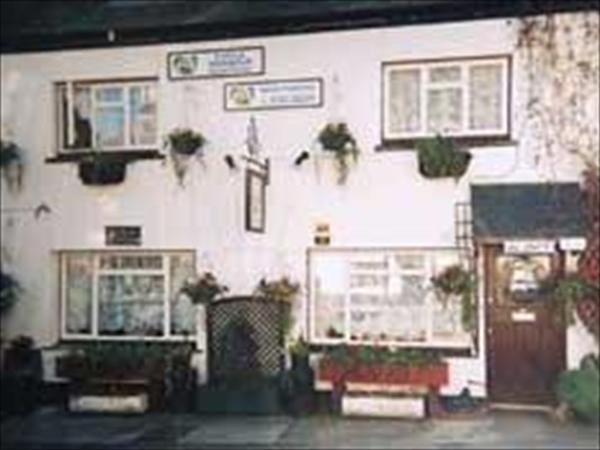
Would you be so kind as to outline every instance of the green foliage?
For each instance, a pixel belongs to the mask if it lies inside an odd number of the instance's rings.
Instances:
[[[179,292],[188,296],[194,304],[209,304],[218,296],[228,291],[228,286],[219,283],[215,275],[210,272],[206,272],[200,277],[185,281]]]
[[[177,128],[168,134],[167,138],[169,146],[172,152],[184,155],[192,155],[202,148],[205,143],[205,139],[203,135],[188,128]]]
[[[284,335],[288,335],[292,326],[292,313],[291,306],[300,291],[300,283],[292,282],[286,275],[277,280],[268,281],[262,278],[254,291],[254,295],[261,296],[267,299],[275,301],[280,301],[290,306],[285,308],[283,313],[281,325]]]
[[[21,288],[19,284],[13,276],[4,272],[0,272],[0,314],[2,314],[9,310],[18,300],[21,292]]]
[[[19,147],[15,143],[8,141],[1,141],[0,146],[0,168],[4,168],[13,163],[21,163],[21,155]]]
[[[289,350],[290,354],[298,358],[304,358],[308,357],[310,353],[310,349],[307,343],[300,337],[294,342],[290,345]]]
[[[553,299],[558,302],[562,310],[566,311],[568,323],[570,324],[574,323],[576,307],[577,303],[588,298],[593,297],[598,295],[597,289],[593,285],[588,282],[579,274],[570,274],[554,283],[554,287],[552,291]]]
[[[330,360],[336,363],[347,367],[359,364],[369,365],[378,364],[388,364],[406,366],[422,366],[439,363],[441,360],[439,353],[433,350],[425,349],[411,349],[365,346],[356,346],[338,345],[340,346],[328,347],[325,351],[325,358]]]
[[[324,150],[334,152],[338,171],[338,183],[342,184],[346,181],[349,171],[349,158],[352,158],[356,163],[359,153],[359,149],[355,139],[349,130],[346,123],[342,122],[338,123],[328,123],[320,132],[318,136],[319,141]]]
[[[453,141],[440,135],[434,136],[436,137],[419,140],[417,144],[419,167],[420,173],[427,178],[431,178],[450,177],[459,178],[465,174],[471,159],[471,154],[465,151],[457,149]]]
[[[0,141],[0,170],[7,184],[7,187],[11,189],[15,188],[17,189],[21,187],[23,175],[24,166],[21,148],[13,142],[9,141]]]
[[[587,422],[598,422],[600,411],[599,403],[600,389],[600,374],[597,368],[588,367],[584,369],[570,370],[564,372],[560,375],[556,390],[557,396],[561,402],[565,402],[577,417]]]
[[[430,280],[438,293],[438,298],[445,302],[447,301],[449,296],[453,295],[460,296],[461,300],[461,319],[464,330],[474,330],[476,319],[476,305],[474,301],[474,296],[476,285],[473,274],[459,265],[452,265],[447,268],[441,273]]]

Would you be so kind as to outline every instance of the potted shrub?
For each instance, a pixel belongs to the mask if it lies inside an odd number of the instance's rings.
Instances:
[[[21,187],[23,175],[24,166],[21,149],[14,142],[8,141],[0,141],[0,169],[9,189],[18,189]]]
[[[324,151],[334,152],[338,174],[338,183],[341,184],[345,183],[349,172],[350,165],[349,164],[351,158],[356,163],[359,153],[359,149],[355,139],[344,122],[337,123],[329,123],[319,132],[318,139]]]
[[[176,128],[167,135],[166,140],[166,144],[170,151],[176,176],[181,186],[182,185],[187,171],[190,157],[197,155],[201,156],[201,150],[206,141],[202,134],[189,128]]]
[[[318,366],[317,376],[318,380],[331,382],[334,387],[348,382],[378,384],[398,384],[405,385],[426,386],[436,390],[448,382],[448,364],[442,361],[437,353],[429,350],[405,349],[398,349],[392,350],[386,347],[348,346],[343,345],[327,349]]]
[[[436,276],[432,277],[431,282],[437,294],[437,298],[445,304],[454,296],[459,297],[461,301],[461,319],[464,331],[473,331],[476,320],[476,305],[474,301],[475,281],[472,273],[466,270],[460,265],[453,265],[448,267]]]
[[[438,134],[436,137],[419,140],[417,144],[419,171],[426,178],[435,178],[452,177],[457,179],[463,176],[468,168],[472,155],[468,152],[457,148],[453,140]]]
[[[598,364],[598,356],[591,354],[583,358],[578,369],[564,371],[559,377],[556,387],[556,393],[561,406],[559,408],[573,413],[575,417],[586,422],[598,423],[600,412],[599,392],[600,380],[600,374]]]
[[[116,155],[101,151],[95,150],[84,157],[79,164],[79,176],[82,182],[87,185],[104,185],[119,184],[125,179],[126,173],[126,161]]]

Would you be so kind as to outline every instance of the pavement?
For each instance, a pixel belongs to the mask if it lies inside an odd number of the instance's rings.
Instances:
[[[317,415],[302,417],[278,416],[208,416],[189,414],[152,413],[140,415],[75,414],[53,407],[45,407],[27,416],[5,418],[0,425],[1,449],[73,449],[82,450],[94,448],[107,449],[133,449],[262,448],[323,448],[340,449],[344,448],[413,449],[429,448],[444,449],[454,448],[475,449],[501,448],[516,449],[556,448],[575,449],[600,448],[598,426],[575,423],[558,424],[544,413],[534,412],[494,411],[476,418],[464,419],[432,419],[420,421],[381,419],[346,418],[328,415]]]

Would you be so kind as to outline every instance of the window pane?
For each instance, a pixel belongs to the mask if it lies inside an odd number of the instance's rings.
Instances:
[[[345,314],[344,306],[346,289],[345,288],[346,269],[344,259],[337,257],[330,257],[322,255],[314,259],[314,268],[316,276],[314,281],[315,309],[314,313],[315,323],[315,336],[322,338],[342,338],[345,334],[344,318]]]
[[[135,145],[144,144],[154,144],[156,140],[156,105],[155,90],[153,86],[135,86],[130,89],[131,137],[130,135],[131,144]]]
[[[110,255],[104,255],[100,256],[100,269],[108,269],[113,270],[117,269],[136,270],[160,270],[163,266],[163,255],[124,255],[112,254]]]
[[[470,69],[469,86],[470,91],[469,120],[469,128],[473,130],[497,130],[502,128],[502,67],[498,64],[477,65]]]
[[[103,103],[118,103],[123,102],[123,88],[119,87],[109,87],[107,88],[100,88],[96,89],[96,101]]]
[[[91,325],[93,270],[93,257],[90,255],[68,255],[66,261],[66,329],[67,333],[87,334],[91,333],[92,329]]]
[[[395,70],[390,73],[389,83],[389,90],[390,94],[389,105],[390,119],[389,128],[392,133],[415,132],[420,130],[421,126],[420,121],[420,92],[421,86],[419,69],[412,69],[410,70]]]
[[[461,75],[461,71],[459,66],[451,66],[449,67],[444,67],[434,68],[429,70],[429,82],[456,82],[460,81]]]
[[[124,108],[119,106],[113,107],[99,107],[96,111],[96,145],[101,148],[105,146],[120,146],[124,145],[124,131],[125,121]]]
[[[196,327],[196,312],[193,304],[187,295],[181,295],[179,292],[185,281],[195,273],[193,256],[190,252],[189,254],[173,255],[170,258],[170,285],[171,317],[171,334],[190,334],[195,333]]]
[[[101,275],[98,279],[99,325],[99,333],[106,335],[124,335],[159,336],[164,334],[163,326],[164,306],[164,275]]]
[[[59,110],[60,118],[59,122],[60,128],[61,148],[80,149],[90,149],[92,144],[91,105],[91,92],[89,87],[78,85],[73,85],[73,102],[72,106],[73,110],[73,142],[69,144],[69,128],[71,117],[69,113],[68,96],[67,84],[58,86]]]
[[[462,127],[462,89],[458,88],[436,89],[428,89],[427,104],[427,128],[430,132],[443,134],[449,132],[461,131]]]

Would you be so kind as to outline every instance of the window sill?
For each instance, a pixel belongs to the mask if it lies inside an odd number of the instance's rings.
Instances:
[[[505,135],[498,135],[500,136],[470,137],[451,137],[458,147],[488,147],[511,146],[517,145],[516,141],[510,139],[510,137]],[[388,151],[411,150],[415,150],[419,142],[423,141],[428,138],[412,138],[410,139],[383,140],[382,143],[375,147],[375,151]]]
[[[165,155],[157,150],[151,149],[146,150],[126,150],[105,152],[117,161],[122,161],[127,163],[139,160],[165,159]],[[45,159],[45,163],[64,163],[73,162],[77,163],[82,161],[89,157],[90,152],[76,152],[72,153],[61,153]]]

